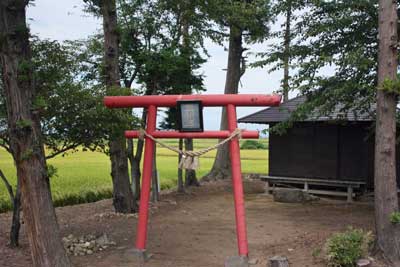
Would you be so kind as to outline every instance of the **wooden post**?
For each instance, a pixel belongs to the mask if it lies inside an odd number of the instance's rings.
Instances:
[[[308,182],[305,182],[304,186],[304,190],[306,193],[309,189],[309,187]]]
[[[266,181],[265,189],[265,193],[268,194],[270,193],[270,186],[269,181]]]
[[[353,201],[353,188],[350,184],[347,189],[347,202],[352,203]]]

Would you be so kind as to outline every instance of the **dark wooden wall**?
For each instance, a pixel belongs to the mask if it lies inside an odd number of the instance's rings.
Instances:
[[[373,175],[374,147],[373,136],[370,135],[370,123],[351,123],[305,122],[296,124],[283,135],[270,134],[269,141],[269,174],[272,176],[301,177],[325,179],[359,181],[366,181],[369,187],[373,187]]]

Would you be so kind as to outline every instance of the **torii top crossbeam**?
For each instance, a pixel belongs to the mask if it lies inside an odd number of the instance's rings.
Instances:
[[[203,106],[225,106],[229,104],[236,106],[278,106],[281,101],[281,96],[279,95],[244,94],[216,94],[214,95],[162,95],[140,96],[109,96],[104,98],[104,103],[107,107],[112,108],[144,107],[152,105],[159,107],[174,107],[177,105],[177,101],[182,100],[201,100]]]

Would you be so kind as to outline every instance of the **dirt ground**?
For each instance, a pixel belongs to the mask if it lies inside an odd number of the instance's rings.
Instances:
[[[150,218],[148,236],[148,251],[154,256],[143,266],[148,267],[197,267],[222,266],[226,257],[237,255],[233,200],[230,187],[228,182],[215,182],[205,184],[185,194],[170,193],[162,195],[160,203],[153,206]],[[246,181],[246,210],[250,258],[257,262],[254,266],[267,266],[267,259],[276,255],[286,255],[292,267],[325,266],[323,262],[312,257],[313,251],[322,247],[327,237],[335,232],[344,230],[349,226],[373,229],[373,205],[369,202],[356,202],[350,205],[341,200],[323,199],[318,202],[309,204],[289,204],[275,203],[270,195],[261,194],[263,185],[258,182]],[[57,215],[63,236],[106,233],[117,245],[89,256],[71,256],[74,266],[119,267],[139,265],[132,253],[135,237],[137,218],[112,215],[111,199],[95,203],[57,208]],[[0,266],[9,267],[23,267],[30,266],[30,253],[24,229],[22,229],[22,249],[12,250],[6,247],[11,214],[0,214]]]

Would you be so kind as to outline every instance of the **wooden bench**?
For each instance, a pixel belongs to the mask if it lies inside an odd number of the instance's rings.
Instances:
[[[347,197],[347,202],[352,202],[355,196],[354,189],[360,189],[366,186],[366,182],[354,181],[332,180],[305,178],[280,177],[272,176],[260,176],[261,180],[266,182],[266,192],[274,191],[276,189],[276,185],[283,184],[303,184],[304,188],[303,191],[313,194],[322,195],[342,196]],[[311,185],[319,185],[331,187],[336,187],[347,188],[347,192],[342,192],[330,190],[317,190],[308,188]]]

